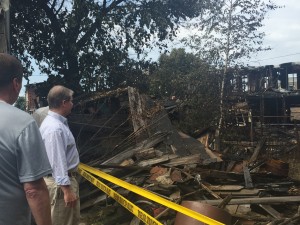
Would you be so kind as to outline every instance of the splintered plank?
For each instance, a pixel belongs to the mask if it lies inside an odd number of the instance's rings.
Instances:
[[[272,207],[269,205],[263,204],[259,204],[259,206],[265,210],[267,212],[273,217],[277,219],[283,218],[282,217],[282,215]]]
[[[254,187],[253,184],[249,169],[246,161],[244,161],[243,164],[243,168],[245,183],[246,188],[252,188]]]
[[[232,199],[228,204],[228,205],[232,205],[255,204],[266,204],[281,203],[285,203],[300,202],[300,196],[287,196],[283,197],[270,197],[254,198],[250,198]],[[217,205],[221,203],[221,200],[203,200],[202,203],[205,203],[213,205]]]

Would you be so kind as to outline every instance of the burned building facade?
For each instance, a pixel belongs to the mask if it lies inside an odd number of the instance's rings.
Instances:
[[[238,92],[238,96],[243,96],[247,103],[252,117],[254,121],[264,123],[289,123],[297,121],[300,119],[300,62],[298,63],[285,63],[277,66],[269,65],[262,67],[248,67],[243,69],[238,76],[233,76],[234,80],[233,82],[235,91]]]

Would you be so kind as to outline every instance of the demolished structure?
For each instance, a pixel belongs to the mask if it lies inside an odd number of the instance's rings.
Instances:
[[[249,146],[237,149],[233,156],[231,149],[217,152],[210,148],[209,133],[197,139],[177,131],[172,125],[167,113],[162,105],[157,103],[146,95],[140,93],[135,89],[130,87],[104,93],[97,93],[75,99],[74,113],[70,119],[70,126],[77,138],[82,162],[87,164],[135,185],[142,187],[158,195],[227,224],[266,224],[273,221],[279,224],[288,221],[298,221],[299,217],[297,211],[300,199],[297,187],[297,181],[289,178],[289,163],[277,158],[268,149],[269,142],[268,138],[262,138],[251,141]],[[103,224],[116,224],[120,221],[131,221],[131,224],[139,224],[127,211],[115,214],[121,207],[86,181],[81,182],[81,192],[82,212],[95,213],[95,217],[90,218],[90,222],[102,221]],[[144,209],[156,218],[164,221],[168,224],[191,224],[190,219],[163,206],[144,199],[126,189],[121,188],[113,184],[108,184],[112,188]],[[284,209],[289,205],[289,213]],[[236,125],[237,129],[245,127]],[[292,216],[287,214],[293,212]],[[203,224],[198,221],[196,224]]]
[[[299,184],[300,142],[297,112],[300,100],[299,90],[300,86],[300,63],[286,63],[278,67],[270,66],[258,68],[247,68],[233,76],[232,84],[235,84],[235,97],[230,100],[231,107],[228,114],[220,153],[213,150],[213,135],[209,132],[204,133],[195,139],[175,129],[170,120],[164,105],[133,88],[129,87],[106,92],[100,92],[80,96],[74,99],[74,110],[69,119],[69,125],[76,139],[80,153],[81,162],[133,184],[148,190],[158,195],[226,224],[299,224],[300,218],[298,209],[300,200]],[[121,206],[81,177],[80,191],[82,215],[89,224],[120,224],[120,221],[129,224],[139,224],[140,222]],[[169,209],[165,206],[145,199],[115,184],[105,182],[108,186],[143,209],[162,223],[180,225],[201,223]],[[169,108],[176,110],[176,105]]]

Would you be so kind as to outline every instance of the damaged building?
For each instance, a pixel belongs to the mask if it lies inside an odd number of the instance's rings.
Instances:
[[[245,68],[232,83],[236,84],[236,95],[232,105],[233,119],[226,128],[229,135],[223,138],[224,146],[220,151],[214,151],[209,131],[198,138],[191,137],[177,130],[172,124],[165,106],[131,87],[121,88],[112,91],[92,93],[74,98],[74,108],[69,120],[69,125],[75,137],[80,153],[81,162],[163,197],[226,224],[299,224],[300,218],[298,211],[300,199],[299,180],[299,139],[296,111],[300,101],[298,94],[300,87],[299,73],[300,67],[299,63],[286,63],[277,67],[269,66],[258,68]],[[124,209],[110,197],[81,177],[80,188],[81,207],[82,215],[87,224],[118,224],[120,220],[125,224],[140,224],[139,220]],[[152,216],[166,224],[184,225],[193,224],[204,224],[181,215],[165,206],[146,199],[112,183],[104,182],[111,188],[146,211]],[[236,127],[238,136],[232,135],[231,128]]]
[[[298,63],[286,63],[276,66],[270,65],[262,67],[248,67],[243,69],[235,78],[232,82],[235,86],[235,90],[239,95],[244,97],[249,106],[249,108],[255,121],[259,121],[262,123],[290,123],[298,120],[298,108],[300,105],[300,62]]]

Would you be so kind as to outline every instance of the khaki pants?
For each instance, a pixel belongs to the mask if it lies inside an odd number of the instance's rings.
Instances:
[[[51,207],[51,211],[52,225],[78,225],[80,221],[80,203],[79,198],[78,198],[76,206],[73,208],[65,207],[64,196],[63,192],[60,187],[56,184],[53,177],[44,177],[44,179],[48,188],[50,197]],[[75,177],[70,177],[71,185],[70,185],[72,189],[77,196],[79,196],[79,186],[77,181]]]

